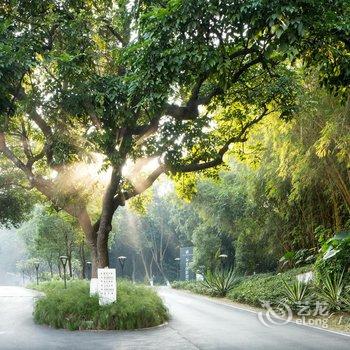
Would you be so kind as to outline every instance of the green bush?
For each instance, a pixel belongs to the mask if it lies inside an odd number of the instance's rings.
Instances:
[[[281,276],[288,283],[295,281],[296,275],[312,270],[311,265],[299,268],[293,269],[279,275],[270,273],[264,274],[257,274],[252,276],[242,277],[237,277],[235,280],[235,284],[231,291],[228,293],[227,297],[231,300],[256,306],[261,306],[263,300],[267,301],[276,302],[276,303],[285,298],[286,293]],[[215,296],[215,292],[202,284],[202,282],[190,281],[176,281],[172,283],[172,287],[176,289],[181,289],[188,290],[195,293],[204,295]]]
[[[291,306],[293,310],[296,310],[305,303],[314,308],[317,302],[322,301],[326,302],[331,310],[350,311],[350,285],[345,283],[345,278],[335,275],[329,275],[318,281],[312,282],[306,285],[297,281],[296,275],[307,272],[314,268],[311,266],[298,267],[279,274],[258,274],[251,276],[236,278],[234,286],[231,291],[227,294],[227,298],[234,301],[260,307],[264,301],[268,301],[272,305],[278,305],[281,301],[286,302]],[[184,289],[195,293],[213,296],[215,293],[200,282],[190,281],[173,282],[172,286],[177,289]]]
[[[148,287],[140,285],[135,285],[128,281],[124,280],[118,281],[117,288],[117,302],[103,306],[99,305],[97,296],[89,297],[89,285],[87,281],[69,281],[66,289],[64,289],[62,281],[58,281],[43,283],[36,289],[43,291],[47,294],[37,301],[34,310],[34,320],[39,324],[46,324],[56,328],[65,328],[70,330],[87,329],[100,329],[117,330],[136,329],[155,326],[164,323],[168,318],[168,313],[161,299],[153,290]]]
[[[192,281],[172,281],[171,286],[175,289],[181,289],[190,291],[197,294],[208,295],[210,296],[213,295],[211,290],[205,286],[200,282]]]
[[[284,285],[281,276],[286,283],[292,283],[295,279],[296,275],[309,271],[311,269],[310,265],[302,268],[293,269],[281,274],[259,274],[243,278],[231,291],[228,295],[228,298],[238,302],[250,304],[256,306],[261,306],[262,301],[278,302],[284,298],[286,294]]]
[[[350,273],[348,273],[350,266],[350,231],[347,232],[340,232],[333,237],[324,242],[323,242],[321,250],[316,262],[315,265],[316,276],[319,281],[322,280],[323,276],[329,274],[340,274],[345,270],[344,277],[344,283],[350,283]]]
[[[212,272],[209,270],[204,275],[204,280],[201,284],[209,290],[210,290],[212,294],[218,296],[225,297],[230,290],[232,290],[236,282],[236,277],[232,268],[227,270],[223,269],[220,271]]]
[[[337,272],[332,274],[328,273],[324,273],[321,280],[320,287],[316,289],[316,294],[329,305],[330,310],[349,310],[350,306],[350,294],[347,289],[350,287],[345,285],[344,271],[340,273]]]
[[[306,302],[308,302],[308,297],[311,296],[310,291],[310,285],[307,283],[305,283],[296,279],[291,283],[287,283],[282,277],[281,279],[284,286],[284,291],[286,299],[286,300],[293,309],[297,309],[298,308]]]

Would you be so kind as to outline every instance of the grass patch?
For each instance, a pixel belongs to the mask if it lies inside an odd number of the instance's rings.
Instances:
[[[161,299],[153,290],[145,286],[139,285],[135,285],[128,281],[122,280],[118,281],[117,286],[117,302],[103,306],[99,305],[97,296],[89,297],[89,284],[87,281],[75,280],[69,282],[66,289],[61,281],[46,282],[34,287],[34,289],[45,292],[45,296],[36,302],[34,312],[34,319],[36,323],[49,325],[55,328],[63,328],[71,330],[84,330],[88,329],[109,330],[126,330],[150,327],[159,325],[168,320],[168,312]]]

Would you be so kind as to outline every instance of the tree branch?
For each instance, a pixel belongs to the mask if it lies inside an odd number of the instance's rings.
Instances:
[[[243,126],[238,135],[236,135],[227,140],[223,146],[219,150],[216,157],[209,161],[201,163],[194,163],[178,165],[167,165],[169,170],[175,173],[178,172],[191,172],[205,170],[223,164],[223,158],[232,143],[243,142],[247,141],[245,135],[249,128],[256,124],[260,121],[267,115],[273,112],[271,110],[269,113],[267,107],[265,106],[261,114]]]
[[[106,27],[110,32],[122,45],[124,48],[127,44],[127,42],[117,30],[110,25],[106,19],[103,19],[103,21],[106,25]]]
[[[212,91],[205,96],[200,97],[200,89],[211,73],[210,69],[208,71],[200,75],[192,90],[191,95],[185,106],[178,106],[180,105],[166,103],[161,113],[153,118],[149,123],[135,128],[132,130],[132,134],[140,136],[137,141],[139,143],[146,138],[157,131],[160,119],[163,115],[167,115],[179,120],[193,120],[197,118],[199,114],[198,109],[199,105],[208,105],[214,97],[215,97],[225,92],[220,86],[213,87]],[[241,66],[232,76],[232,81],[236,82],[246,70],[255,65],[262,62],[263,58],[261,54],[258,57]],[[258,53],[255,49],[246,47],[227,56],[231,60],[240,57],[244,58],[248,53]]]
[[[30,168],[17,157],[8,147],[6,143],[6,140],[4,132],[0,132],[0,152],[2,152],[5,156],[7,158],[18,168],[23,171],[30,180],[33,178],[33,174]]]
[[[138,195],[142,193],[152,186],[152,185],[161,174],[167,171],[167,166],[163,164],[161,164],[158,168],[153,171],[143,182],[136,187],[135,186],[132,190],[125,192],[121,192],[117,194],[114,198],[114,203],[115,211],[118,206],[123,206],[127,200]]]
[[[29,115],[29,119],[30,119],[36,123],[45,136],[45,137],[50,139],[53,137],[53,133],[51,128],[47,122],[42,118],[38,112],[35,109],[31,111],[31,112]]]
[[[157,115],[157,116],[150,120],[149,124],[147,124],[133,128],[131,131],[132,134],[138,136],[136,140],[137,145],[138,144],[142,143],[143,140],[157,131],[159,126],[159,122],[161,117],[161,115]]]
[[[87,113],[90,117],[91,120],[93,124],[96,128],[98,130],[102,129],[101,128],[101,124],[97,115],[95,112],[93,105],[89,102],[85,102],[84,105],[84,107]]]
[[[198,116],[198,105],[208,105],[213,98],[223,93],[224,91],[221,87],[217,86],[213,88],[213,89],[207,96],[201,97],[194,99],[194,97],[199,91],[198,86],[196,86],[194,90],[194,94],[189,100],[186,106],[179,106],[175,104],[165,104],[164,114],[171,116],[178,120],[195,120]],[[243,65],[233,74],[232,79],[233,82],[237,82],[243,73],[253,66],[257,64],[262,62],[262,57],[258,57]]]

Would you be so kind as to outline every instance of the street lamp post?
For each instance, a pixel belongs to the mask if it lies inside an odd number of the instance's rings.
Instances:
[[[88,273],[87,272],[88,279],[92,280],[91,279],[91,277],[92,269],[91,271],[92,267],[92,263],[89,261],[87,262],[86,262]]]
[[[68,259],[68,257],[66,256],[60,256],[60,260],[63,266],[64,272],[64,286],[65,290],[67,288],[66,281],[66,267]]]
[[[125,262],[127,258],[124,256],[120,256],[119,255],[118,260],[120,264],[122,273],[122,277],[124,277],[124,268]]]
[[[224,266],[226,258],[227,260],[228,255],[224,254],[220,254],[219,257],[221,260],[221,268],[223,272],[224,270]]]
[[[38,274],[39,266],[39,262],[35,262],[34,264],[36,271],[36,276],[37,286],[39,283],[39,278]]]
[[[180,259],[181,258],[177,257],[174,259],[177,263],[177,280],[179,280],[180,265]]]

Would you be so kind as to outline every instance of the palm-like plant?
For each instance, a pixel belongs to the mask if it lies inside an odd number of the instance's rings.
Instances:
[[[236,281],[236,277],[235,273],[233,269],[227,269],[229,270],[222,269],[221,271],[213,272],[209,271],[204,274],[204,279],[201,283],[207,288],[214,294],[222,297],[226,296],[229,291],[233,289]]]
[[[339,310],[346,306],[350,306],[350,300],[345,296],[349,293],[346,293],[346,288],[344,281],[344,270],[343,272],[331,274],[327,272],[322,275],[322,283],[320,288],[317,293],[321,299],[328,303],[329,307],[334,310]]]
[[[299,304],[304,301],[308,294],[309,290],[309,288],[307,284],[301,281],[297,280],[295,280],[292,284],[288,284],[282,277],[282,282],[284,286],[285,290],[284,291],[286,297],[289,302],[293,304]]]

